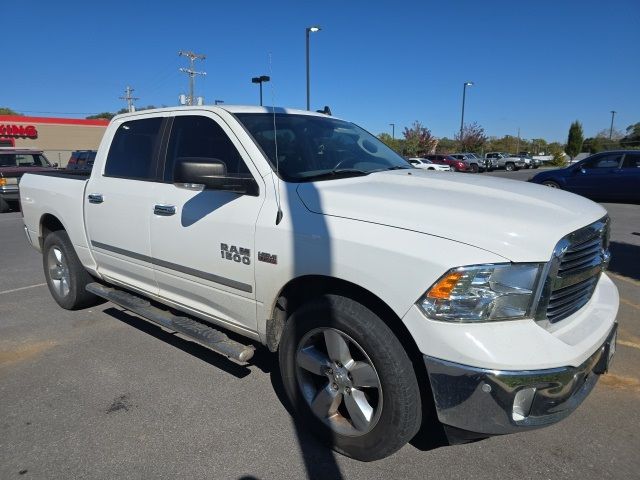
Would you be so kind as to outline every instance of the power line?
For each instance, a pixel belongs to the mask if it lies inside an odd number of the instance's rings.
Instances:
[[[205,60],[206,56],[202,54],[197,54],[191,51],[179,51],[179,56],[186,56],[189,60],[190,64],[189,68],[179,68],[179,71],[188,74],[189,80],[189,94],[186,99],[186,105],[194,105],[194,100],[195,76],[198,75],[206,76],[207,72],[201,72],[194,69],[195,64],[195,60]]]
[[[139,99],[139,97],[133,97],[132,94],[134,90],[134,89],[129,86],[127,86],[125,90],[125,95],[120,97],[119,98],[123,100],[126,100],[127,104],[127,108],[129,112],[133,112],[135,111],[135,107],[133,103],[134,101]]]

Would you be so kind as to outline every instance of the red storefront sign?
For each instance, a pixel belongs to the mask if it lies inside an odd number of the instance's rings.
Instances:
[[[0,124],[0,137],[16,137],[37,138],[38,134],[36,127],[33,125],[24,125],[4,124]]]

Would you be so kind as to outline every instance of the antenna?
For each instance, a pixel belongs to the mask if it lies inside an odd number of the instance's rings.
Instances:
[[[276,198],[277,208],[276,221],[276,225],[279,225],[283,217],[283,213],[281,207],[280,187],[279,168],[278,143],[277,138],[277,131],[275,107],[275,95],[274,82],[270,82],[272,101],[272,113],[274,133],[275,155],[276,170],[277,184],[277,190],[274,183],[274,191]],[[273,78],[272,65],[272,54],[269,52],[269,73],[270,78]],[[272,175],[272,182],[276,181]]]
[[[201,72],[194,69],[195,64],[195,60],[205,60],[206,56],[202,54],[197,54],[191,51],[178,51],[179,56],[186,56],[189,60],[190,64],[189,68],[179,68],[179,71],[188,74],[189,78],[189,94],[186,98],[186,105],[193,105],[195,100],[194,94],[195,82],[195,76],[198,75],[206,76],[207,72]]]
[[[118,98],[127,101],[127,108],[129,112],[135,112],[135,107],[133,103],[134,101],[139,99],[139,97],[133,97],[132,94],[134,90],[134,89],[129,86],[128,85],[125,89],[125,95]]]

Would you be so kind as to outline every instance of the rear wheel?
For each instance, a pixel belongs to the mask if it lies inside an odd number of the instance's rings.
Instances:
[[[66,232],[60,229],[46,236],[43,248],[43,263],[45,276],[49,290],[55,301],[63,308],[70,310],[80,309],[100,303],[101,299],[85,290],[86,285],[94,281],[81,264]]]
[[[386,324],[373,312],[363,305],[348,298],[335,295],[326,295],[300,308],[288,320],[281,341],[279,355],[283,383],[287,396],[301,421],[338,452],[363,461],[372,461],[391,455],[409,441],[418,432],[422,416],[420,391],[412,364],[400,342]]]

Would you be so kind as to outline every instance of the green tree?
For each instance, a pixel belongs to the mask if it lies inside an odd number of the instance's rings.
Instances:
[[[431,131],[416,120],[412,125],[411,128],[405,127],[403,132],[404,140],[403,155],[410,157],[417,157],[426,155],[434,152],[438,142],[437,138],[432,135]]]
[[[436,153],[443,153],[447,154],[456,152],[458,146],[458,142],[456,140],[447,138],[448,137],[444,137],[439,139],[438,144],[436,148]]]
[[[0,107],[0,115],[21,115],[21,114],[8,107]]]
[[[571,124],[568,135],[567,143],[565,151],[571,158],[574,158],[577,154],[581,152],[582,147],[584,139],[582,126],[580,122],[576,120],[576,121]]]
[[[620,141],[620,145],[624,148],[640,148],[640,122],[634,124],[629,126],[626,130],[626,134]]]
[[[400,139],[394,139],[390,134],[386,133],[382,133],[378,135],[379,139],[401,156],[404,148],[404,140]]]

